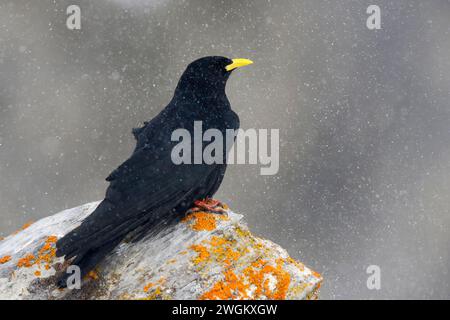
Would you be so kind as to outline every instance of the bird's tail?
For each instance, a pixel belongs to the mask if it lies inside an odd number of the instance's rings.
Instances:
[[[134,242],[138,241],[144,236],[159,232],[177,219],[172,220],[168,217],[179,216],[175,213],[187,210],[184,206],[170,212],[165,211],[137,212],[133,214],[128,213],[128,219],[122,218],[122,215],[127,209],[118,208],[108,200],[103,200],[95,210],[83,221],[81,225],[73,230],[57,241],[56,246],[56,256],[60,257],[64,255],[65,261],[69,261],[72,257],[76,258],[70,263],[79,267],[82,277],[95,267],[111,251],[123,240]],[[66,286],[67,279],[71,274],[64,273],[58,281],[58,286],[62,288]]]
[[[115,206],[110,202],[104,199],[98,206],[82,223],[82,224],[68,233],[56,242],[56,255],[59,257],[64,255],[66,260],[67,260],[75,256],[82,255],[95,247],[101,247],[104,245],[101,241],[109,232],[113,227],[111,224],[111,215],[113,215],[116,210]]]
[[[71,264],[72,266],[76,266],[79,268],[80,274],[79,272],[80,277],[79,281],[85,277],[98,263],[102,261],[109,252],[114,249],[115,246],[118,245],[121,239],[117,239],[111,242],[100,248],[96,249],[91,249],[83,254],[78,255]],[[68,285],[68,280],[72,275],[72,273],[66,271],[65,273],[61,275],[57,281],[57,286],[60,288],[66,288]]]
[[[56,256],[60,257],[64,256],[66,262],[75,257],[70,264],[80,268],[81,278],[85,276],[91,270],[111,251],[116,247],[125,236],[128,230],[122,226],[125,224],[133,224],[134,220],[128,221],[122,221],[117,218],[119,210],[114,204],[107,200],[103,200],[95,210],[76,228],[57,241],[56,246]],[[58,287],[63,288],[67,286],[67,280],[71,275],[71,273],[64,272],[57,282]]]

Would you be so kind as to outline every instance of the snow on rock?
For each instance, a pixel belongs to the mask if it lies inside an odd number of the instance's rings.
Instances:
[[[243,221],[243,216],[229,211],[226,215],[217,215],[206,213],[192,213],[179,222],[156,234],[152,234],[137,242],[123,242],[93,271],[84,279],[79,290],[57,289],[55,285],[56,275],[60,274],[68,264],[64,259],[55,257],[55,241],[81,223],[83,219],[93,211],[99,202],[94,202],[63,211],[55,215],[42,219],[31,225],[0,241],[0,299],[317,299],[322,277],[299,262],[292,259],[285,250],[270,241],[258,238],[252,235]]]

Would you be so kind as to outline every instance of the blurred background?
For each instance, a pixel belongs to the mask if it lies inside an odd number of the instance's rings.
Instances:
[[[280,132],[280,170],[276,176],[261,176],[257,165],[231,165],[217,197],[244,215],[252,231],[281,245],[293,256],[324,275],[321,298],[328,299],[450,298],[450,2],[446,0],[421,1],[279,0],[216,1],[144,0],[49,1],[0,0],[0,236],[6,236],[24,224],[62,210],[102,198],[107,184],[104,178],[129,156],[134,146],[131,130],[157,114],[169,101],[179,77],[187,64],[197,58],[208,55],[251,58],[256,64],[234,73],[228,83],[227,92],[233,108],[240,115],[242,128],[278,128]],[[67,30],[66,9],[71,3],[81,6],[81,30]],[[380,5],[382,30],[368,30],[366,8],[372,4]],[[381,290],[369,290],[366,285],[368,265],[378,265],[381,269]]]

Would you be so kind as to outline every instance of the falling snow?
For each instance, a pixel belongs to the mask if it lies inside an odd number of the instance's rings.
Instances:
[[[393,1],[381,0],[382,30],[368,30],[366,25],[368,1],[264,1],[212,1],[200,6],[198,1],[140,0],[78,0],[82,13],[81,30],[67,30],[66,25],[66,7],[74,1],[25,1],[3,0],[0,4],[0,207],[0,235],[6,236],[28,221],[102,198],[107,184],[104,178],[129,155],[134,146],[131,130],[157,114],[168,102],[183,68],[194,59],[208,55],[251,58],[256,63],[244,71],[233,73],[226,90],[234,110],[239,114],[242,128],[274,128],[280,130],[280,170],[276,176],[259,176],[259,166],[231,165],[217,197],[245,216],[250,227],[258,234],[279,244],[324,276],[321,298],[448,298],[450,294],[450,257],[449,253],[450,209],[450,23],[448,2]],[[381,267],[381,290],[368,290],[366,269],[370,264]]]

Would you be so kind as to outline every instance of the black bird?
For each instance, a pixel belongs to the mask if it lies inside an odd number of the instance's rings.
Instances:
[[[208,206],[208,202],[198,202],[212,197],[221,184],[226,168],[226,162],[210,164],[174,164],[171,158],[172,149],[178,143],[170,138],[175,129],[186,128],[193,137],[194,121],[202,121],[202,131],[213,128],[220,130],[224,137],[226,129],[239,129],[239,118],[232,110],[225,92],[226,83],[233,69],[253,63],[247,59],[230,59],[218,56],[202,58],[190,63],[180,78],[173,97],[169,104],[154,118],[142,127],[133,129],[133,133],[137,141],[135,149],[130,158],[113,171],[106,179],[110,183],[104,199],[94,211],[79,226],[57,241],[57,256],[65,256],[66,261],[75,257],[71,264],[79,266],[82,276],[88,273],[112,250],[125,238],[131,237],[134,242],[159,226],[163,225],[177,217],[182,217],[193,204]],[[64,274],[58,281],[58,287],[66,287],[69,274]]]

